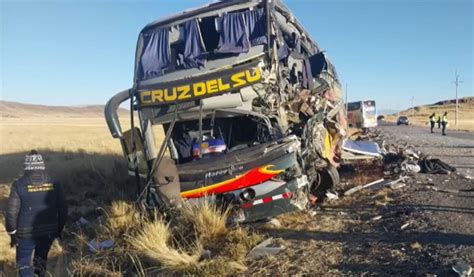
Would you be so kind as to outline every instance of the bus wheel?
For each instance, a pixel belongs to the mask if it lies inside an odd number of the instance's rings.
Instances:
[[[317,175],[313,184],[311,191],[314,195],[324,195],[327,190],[336,186],[339,185],[340,181],[340,177],[336,167],[335,167],[331,165],[326,166],[328,167],[318,170]]]

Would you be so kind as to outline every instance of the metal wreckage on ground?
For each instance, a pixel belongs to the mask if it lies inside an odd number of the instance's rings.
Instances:
[[[231,207],[231,220],[235,222],[248,222],[306,208],[314,198],[313,194],[320,186],[329,186],[340,181],[336,168],[346,124],[338,77],[334,67],[325,54],[281,1],[266,1],[236,0],[214,3],[149,24],[140,32],[136,52],[135,73],[133,87],[115,95],[106,105],[105,116],[112,135],[120,140],[129,163],[129,171],[139,179],[139,197],[147,207],[162,209],[177,207],[184,201],[197,201],[205,197],[219,204]],[[130,99],[132,111],[138,112],[139,128],[134,127],[134,112],[131,113],[132,129],[122,132],[117,113],[118,105]]]

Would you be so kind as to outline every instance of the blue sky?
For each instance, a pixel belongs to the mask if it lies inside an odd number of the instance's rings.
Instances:
[[[415,104],[426,104],[454,97],[454,70],[457,69],[463,81],[459,90],[460,96],[473,96],[473,0],[335,0],[331,1],[305,0],[284,1],[313,37],[333,60],[343,84],[348,83],[349,100],[376,99],[379,109],[401,109],[410,106],[410,97],[415,96]],[[103,104],[115,93],[132,85],[135,46],[138,33],[147,23],[168,15],[209,2],[196,0],[126,1],[1,1],[1,100],[41,104],[66,105]]]

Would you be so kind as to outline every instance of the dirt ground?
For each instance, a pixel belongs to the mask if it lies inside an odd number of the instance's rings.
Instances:
[[[284,272],[290,274],[306,274],[327,276],[342,275],[367,276],[365,275],[428,276],[433,273],[439,276],[458,276],[450,267],[459,262],[464,262],[474,266],[474,192],[446,193],[430,190],[430,184],[440,188],[472,190],[474,186],[474,181],[470,178],[474,168],[474,137],[472,133],[452,133],[446,137],[436,134],[430,134],[428,129],[388,125],[380,127],[388,143],[395,142],[401,145],[412,144],[422,151],[458,167],[458,172],[450,175],[432,175],[419,173],[405,182],[406,186],[400,189],[366,189],[350,196],[327,202],[310,212],[296,216],[286,215],[280,218],[282,227],[276,228],[262,228],[268,235],[276,238],[287,248],[275,256],[256,261],[250,261],[249,274],[276,274]],[[376,172],[350,172],[351,180],[342,180],[351,184],[356,180],[372,181],[379,178]],[[350,174],[342,173],[343,177]]]

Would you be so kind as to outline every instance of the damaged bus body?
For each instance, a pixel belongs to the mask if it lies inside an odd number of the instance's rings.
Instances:
[[[136,53],[135,74],[133,88],[117,93],[106,105],[105,114],[108,126],[114,138],[120,139],[132,173],[138,178],[139,196],[148,207],[163,209],[179,206],[182,201],[196,201],[205,197],[232,209],[231,218],[234,222],[253,221],[292,211],[305,209],[319,187],[338,183],[337,167],[340,146],[345,133],[345,117],[338,78],[334,68],[326,56],[281,1],[235,0],[214,3],[149,24],[140,32]],[[122,132],[117,113],[118,106],[126,100],[130,100],[132,129]],[[139,128],[134,127],[134,111],[138,112]]]

